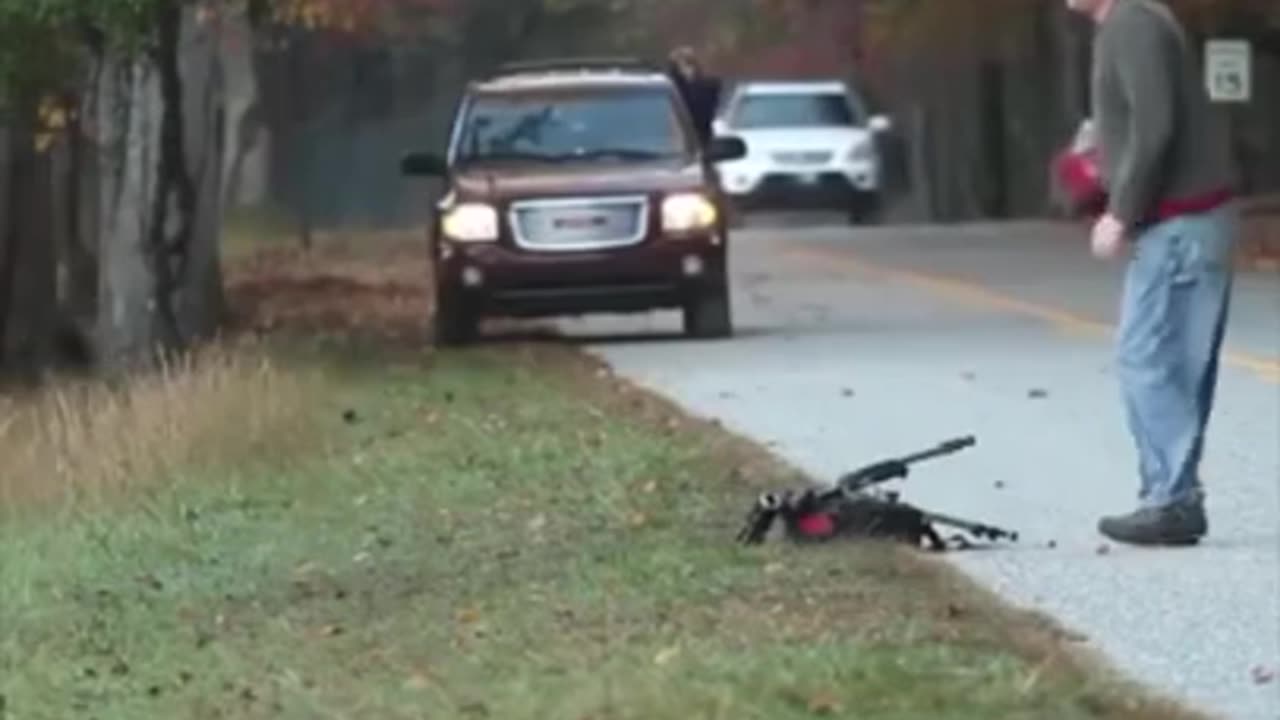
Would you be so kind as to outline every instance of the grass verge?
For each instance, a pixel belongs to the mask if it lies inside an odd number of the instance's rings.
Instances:
[[[268,718],[681,718],[1186,718],[1079,668],[1061,635],[1037,619],[1006,613],[972,588],[898,547],[866,544],[797,549],[776,544],[746,551],[731,544],[747,500],[758,489],[797,482],[794,471],[710,424],[692,421],[563,347],[512,344],[437,355],[358,334],[307,333],[267,341],[280,378],[309,378],[276,425],[252,427],[227,414],[218,423],[226,434],[193,435],[192,446],[211,450],[147,467],[152,480],[122,488],[130,503],[81,503],[73,513],[28,512],[7,517],[0,535],[0,716],[25,719]],[[249,384],[233,394],[271,405],[278,384]],[[268,452],[235,451],[251,439],[265,440]],[[278,435],[297,438],[270,453]]]

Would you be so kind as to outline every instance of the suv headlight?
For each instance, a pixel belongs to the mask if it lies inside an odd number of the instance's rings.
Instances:
[[[442,229],[445,236],[452,240],[462,242],[486,242],[497,241],[499,234],[498,213],[494,207],[481,203],[463,203],[450,208],[444,214],[442,220]]]
[[[707,197],[698,193],[682,193],[666,197],[662,204],[662,225],[664,230],[670,232],[684,232],[708,229],[714,226],[718,217],[717,207]]]

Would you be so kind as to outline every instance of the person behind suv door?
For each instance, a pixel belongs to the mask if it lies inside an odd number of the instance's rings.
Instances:
[[[680,47],[670,53],[668,73],[674,81],[691,113],[700,142],[705,146],[709,144],[713,133],[712,127],[716,111],[719,105],[722,88],[720,79],[706,73],[704,68],[693,49],[688,47]]]

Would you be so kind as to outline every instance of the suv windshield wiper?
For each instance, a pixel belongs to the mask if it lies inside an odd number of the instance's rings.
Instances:
[[[630,160],[653,160],[674,157],[674,154],[645,150],[622,148],[594,148],[589,150],[554,156],[562,160],[587,159],[616,158]]]
[[[517,160],[523,160],[550,163],[559,163],[569,158],[558,155],[512,151],[510,152],[494,152],[478,154],[466,155],[459,158],[460,162],[467,163],[485,162],[489,161],[498,162]]]

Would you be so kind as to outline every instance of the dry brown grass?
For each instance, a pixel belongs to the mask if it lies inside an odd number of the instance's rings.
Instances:
[[[277,367],[266,353],[244,343],[211,345],[152,372],[116,382],[64,380],[20,395],[0,396],[0,508],[13,512],[45,503],[97,504],[186,470],[259,450],[268,441],[274,450],[307,418],[310,377]]]
[[[278,452],[290,429],[301,430],[313,413],[316,379],[278,365],[252,338],[283,334],[373,337],[384,343],[421,343],[428,316],[430,298],[425,247],[416,237],[404,234],[319,237],[310,252],[270,242],[227,262],[227,288],[232,311],[231,340],[209,345],[154,373],[140,374],[115,383],[64,379],[36,391],[0,393],[0,512],[19,512],[34,505],[96,503],[127,495],[129,490],[164,482],[176,473],[259,451],[269,440],[271,452]]]
[[[431,309],[430,270],[425,243],[419,235],[408,233],[369,234],[353,235],[319,235],[310,251],[296,246],[275,246],[261,249],[229,263],[227,282],[236,330],[261,334],[272,334],[281,332],[370,337],[398,344],[423,342]]]

